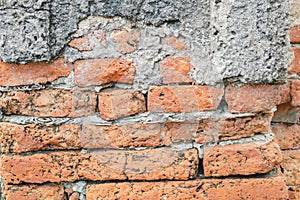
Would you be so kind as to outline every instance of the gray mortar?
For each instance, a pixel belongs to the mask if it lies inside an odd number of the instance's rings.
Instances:
[[[137,64],[137,73],[134,88],[145,93],[150,85],[161,85],[162,79],[159,67],[159,62],[168,56],[190,56],[195,70],[190,73],[191,77],[195,79],[197,84],[205,84],[214,85],[222,83],[224,79],[228,81],[237,81],[245,83],[280,83],[286,81],[289,19],[289,0],[283,0],[222,1],[206,0],[80,0],[34,0],[32,5],[26,1],[16,1],[11,0],[0,6],[0,56],[3,61],[21,63],[41,61],[53,59],[61,55],[72,61],[80,59],[116,57],[127,57],[135,60]],[[108,32],[126,27],[140,28],[141,32],[141,38],[136,52],[124,55],[116,51],[116,45],[107,35],[108,43],[107,47],[98,45],[94,51],[81,53],[67,46],[68,42],[73,38],[86,33],[80,27],[80,23],[86,23],[86,19],[94,22],[87,29],[95,30],[104,29]],[[181,36],[186,39],[187,50],[179,52],[159,42],[163,36]]]
[[[64,186],[66,188],[72,188],[74,192],[78,192],[80,194],[79,199],[80,200],[86,200],[86,188],[87,182],[83,181],[77,181],[79,182],[69,183],[65,183]]]

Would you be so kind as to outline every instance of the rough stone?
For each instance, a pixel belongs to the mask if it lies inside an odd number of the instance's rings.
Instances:
[[[196,177],[198,170],[198,155],[196,149],[183,150],[161,149],[150,149],[141,151],[119,151],[110,150],[83,154],[76,152],[57,152],[45,154],[37,154],[24,156],[16,155],[2,155],[1,160],[0,170],[3,182],[15,184],[26,183],[65,182],[73,182],[79,180],[90,180],[94,181],[115,180],[186,180]]]
[[[283,160],[281,165],[284,170],[284,174],[286,178],[287,184],[287,185],[292,186],[296,186],[300,185],[300,167],[299,169],[300,162],[300,151],[299,149],[297,150],[284,151],[282,152],[283,158]]]
[[[140,93],[133,90],[110,90],[110,89],[99,93],[98,98],[98,107],[100,114],[101,117],[106,120],[114,120],[123,117],[134,115],[140,113],[142,113],[146,111],[146,102],[144,96]]]
[[[244,85],[240,87],[232,85],[227,86],[225,93],[225,98],[229,108],[229,111],[234,113],[249,112],[255,112],[266,111],[270,110],[279,104],[286,103],[290,101],[290,84],[284,84],[282,85]]]
[[[9,153],[15,152],[17,153],[44,150],[50,150],[73,149],[79,149],[81,148],[79,136],[79,125],[72,124],[54,125],[39,125],[33,124],[21,125],[9,123],[2,122],[0,125],[0,130],[1,152],[6,153],[11,152]]]
[[[80,60],[75,62],[75,73],[74,77],[76,85],[82,86],[101,85],[109,83],[114,83],[118,82],[132,84],[134,80],[135,74],[135,65],[132,61],[121,58],[117,59],[108,59],[86,60]]]
[[[247,178],[241,179],[206,179],[202,180],[200,179],[185,181],[178,181],[174,182],[170,181],[166,182],[137,182],[115,183],[91,184],[87,185],[87,200],[112,199],[134,199],[138,200],[149,199],[165,200],[163,199],[186,200],[197,199],[201,200],[224,199],[245,199],[266,200],[270,199],[277,200],[285,200],[288,198],[287,189],[284,181],[284,177],[271,177],[269,178],[255,178],[251,179]]]
[[[5,199],[10,200],[26,200],[60,200],[64,199],[64,193],[63,186],[59,184],[59,185],[52,184],[40,185],[36,185],[31,184],[27,185],[5,185],[4,190],[4,195]]]
[[[284,124],[273,124],[272,127],[272,131],[274,132],[277,142],[282,150],[293,149],[295,149],[300,148],[300,125],[296,124],[292,125]]]
[[[259,141],[255,142],[242,144],[236,144],[224,146],[213,146],[215,147],[208,146],[204,147],[204,156],[203,161],[204,171],[204,175],[208,177],[211,176],[216,177],[232,175],[246,175],[261,174],[269,172],[279,166],[282,160],[282,158],[279,146],[275,142],[263,141]]]
[[[300,2],[297,0],[290,0],[290,15],[291,27],[300,26]]]
[[[189,83],[194,82],[194,80],[190,78],[188,74],[191,70],[192,67],[190,62],[190,58],[188,57],[169,57],[164,60],[165,61],[160,62],[161,70],[163,77],[163,82],[164,84],[175,83]]]
[[[42,62],[23,64],[25,65],[17,64],[12,64],[0,62],[0,86],[19,86],[24,85],[45,84],[54,81],[60,77],[64,77],[68,76],[73,68],[72,65],[62,58],[60,58],[52,62]]]
[[[223,90],[215,87],[205,86],[153,86],[149,89],[148,96],[148,110],[151,112],[193,112],[202,111],[215,110],[218,106],[221,101],[223,94]]]

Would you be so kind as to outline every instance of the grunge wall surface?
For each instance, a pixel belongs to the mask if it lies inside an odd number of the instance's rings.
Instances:
[[[183,0],[111,0],[59,0],[9,1],[1,0],[0,5],[0,135],[1,155],[0,166],[2,199],[12,200],[17,199],[91,200],[98,199],[293,199],[299,199],[299,108],[300,104],[298,76],[300,65],[299,37],[300,33],[299,2],[292,0],[290,13],[290,2],[286,0],[259,1]],[[289,42],[290,14],[291,18],[291,51]]]

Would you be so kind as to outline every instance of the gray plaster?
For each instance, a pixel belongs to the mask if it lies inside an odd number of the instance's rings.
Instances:
[[[226,1],[204,0],[78,0],[33,0],[34,4],[30,5],[30,1],[7,1],[6,4],[0,5],[0,54],[2,61],[23,63],[35,61],[51,60],[61,55],[70,60],[115,57],[126,57],[134,60],[137,64],[137,73],[134,88],[145,93],[150,85],[162,85],[159,62],[168,56],[190,56],[194,69],[189,75],[195,79],[197,84],[204,84],[215,85],[222,84],[224,80],[231,82],[236,81],[246,83],[280,83],[285,81],[288,60],[287,55],[289,42],[288,38],[289,20],[289,0],[255,0],[247,1],[231,0]],[[122,29],[123,27],[140,29],[141,35],[137,50],[133,53],[121,54],[116,51],[116,43],[110,39],[109,34],[114,30]],[[85,34],[92,30],[106,30],[107,46],[100,45],[95,41],[95,50],[88,52],[80,52],[67,46],[68,42],[73,38]],[[185,37],[187,49],[183,51],[177,51],[161,43],[161,39],[166,36]]]

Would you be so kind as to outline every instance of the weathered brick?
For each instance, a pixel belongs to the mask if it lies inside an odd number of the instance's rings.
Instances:
[[[236,113],[249,112],[256,112],[270,110],[277,105],[284,103],[290,102],[290,84],[284,84],[282,85],[244,85],[240,87],[232,85],[229,85],[226,87],[225,98],[229,108],[230,112]]]
[[[163,77],[163,82],[164,84],[175,83],[181,83],[188,82],[186,83],[194,82],[194,80],[190,78],[188,74],[191,70],[192,67],[191,66],[190,58],[188,57],[169,57],[164,60],[165,61],[160,62],[161,70]]]
[[[136,29],[127,29],[123,28],[122,30],[116,30],[112,32],[110,36],[113,40],[117,42],[118,45],[117,50],[118,51],[125,54],[127,53],[131,53],[135,51],[137,47],[137,44],[139,40],[140,36],[140,30]]]
[[[292,59],[292,60],[289,66],[289,72],[291,73],[295,72],[293,73],[300,73],[300,48],[293,48],[292,47],[291,52],[293,56],[291,59]],[[300,36],[300,33],[299,34]]]
[[[204,157],[203,161],[204,169],[204,176],[212,176],[219,177],[217,176],[240,175],[248,175],[260,173],[266,173],[277,167],[281,163],[282,158],[279,146],[275,142],[261,141],[256,141],[256,142],[241,144],[237,144],[222,146],[208,146],[204,147]]]
[[[287,185],[292,186],[296,186],[300,185],[300,167],[299,169],[300,163],[300,150],[298,149],[299,150],[295,150],[283,151],[282,153],[283,157],[283,161],[281,165],[282,166],[284,170],[284,174],[286,178],[287,184]]]
[[[164,43],[168,45],[173,47],[174,48],[178,50],[182,50],[186,49],[185,40],[183,38],[171,37],[166,37],[162,39],[162,43]]]
[[[18,153],[23,152],[43,150],[71,149],[77,149],[81,148],[80,144],[79,133],[79,125],[72,124],[52,125],[41,125],[33,124],[21,125],[9,123],[2,122],[0,125],[0,141],[1,151],[5,153],[10,152],[16,152]]]
[[[223,90],[215,87],[205,86],[153,86],[149,88],[148,97],[148,110],[151,112],[195,112],[202,111],[215,110],[218,106],[222,98],[223,94]]]
[[[300,26],[300,2],[297,0],[290,0],[290,16],[291,20],[290,18],[291,27],[298,26]]]
[[[85,51],[92,51],[98,44],[96,43],[100,43],[102,46],[107,47],[106,32],[102,30],[95,30],[81,37],[75,38],[71,41],[70,41],[68,45],[82,52]]]
[[[100,180],[159,180],[163,179],[170,180],[185,180],[196,177],[198,169],[198,155],[196,149],[183,150],[161,149],[152,149],[140,151],[124,151],[110,150],[83,154],[76,152],[59,152],[44,154],[37,154],[24,156],[16,155],[2,155],[0,168],[1,172],[2,180],[6,183],[18,184],[23,182],[28,183],[61,182],[72,182],[78,180],[91,180],[95,181]]]
[[[290,190],[288,192],[289,196],[289,200],[300,200],[300,187],[296,188],[298,187],[292,187],[288,189]]]
[[[270,125],[272,117],[272,114],[268,113],[262,113],[252,116],[238,117],[232,118],[210,119],[200,120],[199,126],[197,131],[194,137],[196,142],[201,143],[213,142],[217,142],[227,140],[234,140],[247,137],[250,137],[256,134],[263,134],[270,133],[271,131]]]
[[[287,123],[292,123],[294,124],[299,122],[299,111],[300,111],[299,107],[294,107],[289,103],[285,103],[277,106],[277,108],[276,112],[275,112],[273,117],[272,122]]]
[[[300,43],[300,26],[294,26],[296,27],[292,27],[290,30],[290,39],[291,43]]]
[[[295,106],[300,106],[300,80],[294,80],[292,81],[291,82],[291,105],[297,107]]]
[[[152,146],[162,146],[168,143],[163,135],[162,130],[163,124],[145,124],[123,125],[100,126],[84,124],[80,132],[80,136],[81,142],[83,148],[112,148],[129,147]]]
[[[62,185],[61,184],[57,185],[53,184],[39,185],[35,185],[29,184],[31,185],[5,185],[4,192],[4,196],[6,200],[63,200],[64,198],[64,190]]]
[[[98,107],[100,114],[101,117],[106,120],[112,120],[145,112],[146,110],[146,104],[144,96],[140,93],[133,90],[125,90],[121,89],[113,90],[110,89],[99,93],[98,98]]]
[[[235,179],[207,179],[201,180],[199,179],[187,181],[180,181],[172,182],[174,181],[162,182],[137,182],[115,183],[91,184],[87,185],[86,199],[89,200],[112,199],[118,199],[123,200],[130,199],[141,200],[148,199],[163,200],[167,199],[178,200],[210,200],[233,199],[241,199],[270,200],[268,199],[277,200],[286,200],[288,196],[287,191],[283,177],[269,177],[271,178]]]
[[[281,124],[273,124],[272,127],[272,131],[274,132],[276,139],[277,143],[281,146],[279,147],[284,150],[289,149],[300,148],[300,125],[296,124],[295,125]]]
[[[121,58],[114,58],[110,59],[105,59],[83,60],[79,60],[74,63],[75,69],[75,76],[74,74],[75,83],[80,86],[84,86],[101,85],[114,82],[127,83],[132,84],[134,80],[135,74],[135,65],[132,61]]]
[[[89,115],[94,113],[96,108],[96,96],[93,91],[85,90],[74,91],[59,89],[44,89],[46,90],[28,91],[14,91],[4,92],[0,100],[0,108],[3,109],[3,113],[7,115],[23,115],[28,116],[51,117],[76,117]]]
[[[72,65],[62,58],[60,58],[51,62],[40,62],[24,64],[17,64],[0,62],[0,86],[19,86],[24,85],[43,84],[54,81],[60,77],[68,76],[73,68]]]

